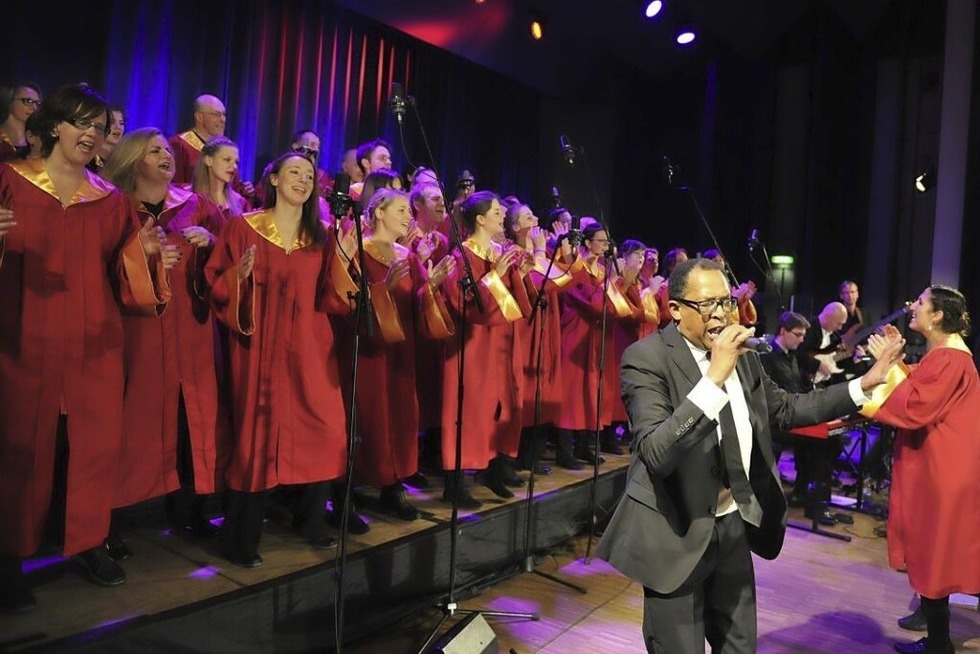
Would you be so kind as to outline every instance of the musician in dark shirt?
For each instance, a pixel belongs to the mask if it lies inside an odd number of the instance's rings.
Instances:
[[[824,440],[796,436],[773,429],[774,450],[777,445],[793,447],[795,465],[797,474],[793,491],[787,500],[791,506],[805,506],[805,516],[824,525],[833,525],[839,521],[837,515],[829,513],[826,502],[830,499],[830,486],[833,464],[840,450],[840,439],[835,437]],[[800,314],[788,311],[780,316],[776,335],[772,341],[773,351],[759,356],[766,372],[775,383],[785,390],[796,393],[807,393],[813,386],[801,370],[796,352],[807,338],[810,322]],[[778,462],[780,451],[773,454]]]
[[[847,313],[847,318],[840,331],[845,334],[859,330],[865,324],[862,309],[856,305],[859,298],[859,289],[856,282],[849,280],[843,280],[839,286],[839,300],[844,306]]]

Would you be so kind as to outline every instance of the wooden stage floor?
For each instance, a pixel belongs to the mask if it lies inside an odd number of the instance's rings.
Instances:
[[[308,603],[303,620],[329,624],[333,614],[321,604],[336,552],[313,550],[274,517],[267,523],[260,550],[266,565],[253,571],[235,568],[217,556],[212,543],[182,538],[150,523],[123,534],[136,556],[123,563],[130,580],[119,588],[97,588],[78,576],[70,564],[56,557],[33,559],[29,566],[40,608],[24,616],[0,616],[0,652],[57,651],[132,651],[149,652],[190,651],[242,651],[222,642],[187,641],[180,632],[187,624],[229,632],[228,609],[261,619],[288,603]],[[852,534],[850,544],[801,531],[788,530],[783,554],[774,562],[757,560],[760,652],[778,654],[891,652],[890,642],[920,637],[897,627],[895,620],[909,611],[913,596],[904,575],[887,569],[884,540],[873,533],[880,520],[856,513],[854,526],[831,528]],[[589,590],[583,595],[537,575],[522,573],[511,561],[509,578],[491,580],[479,595],[461,602],[462,608],[539,612],[540,622],[488,618],[504,652],[566,654],[643,652],[640,630],[642,589],[596,559],[586,566],[584,536],[555,538],[553,528],[549,555],[538,559],[540,571],[557,574]],[[413,502],[426,513],[424,518],[407,524],[366,511],[373,528],[368,534],[350,537],[349,557],[366,562],[368,579],[380,569],[393,578],[400,559],[404,568],[437,568],[445,548],[449,507],[440,501],[441,490],[412,493]],[[508,552],[520,551],[523,538],[523,490],[513,500],[500,500],[483,487],[474,486],[474,494],[486,503],[475,515],[463,513],[463,534],[461,556],[472,569],[493,567],[493,558],[477,562],[472,552],[496,547],[495,541],[505,541]],[[343,649],[350,654],[397,654],[417,651],[440,617],[433,600],[414,598],[414,609],[369,630],[345,629],[345,635],[359,637]],[[578,512],[576,519],[557,528],[581,527],[592,469],[574,472],[557,469],[553,475],[537,478],[538,520],[543,523],[561,518],[554,514]],[[275,652],[328,652],[332,641],[326,632],[306,629],[304,639],[281,637],[297,623],[280,619],[274,626],[278,639],[256,644],[249,641],[249,650]],[[958,652],[980,652],[980,612],[959,606],[952,610],[952,633]],[[379,604],[395,604],[410,596],[416,578],[402,577],[383,587],[351,588]],[[608,457],[601,470],[606,486],[599,505],[609,508],[619,489],[628,456]],[[139,649],[93,640],[107,633],[136,631],[148,623],[158,631],[147,630]],[[373,609],[370,601],[348,604],[348,621],[356,622]],[[275,596],[270,607],[253,599],[262,592]],[[425,580],[438,586],[446,577],[432,572]],[[801,509],[791,509],[790,519],[802,520]],[[302,600],[301,591],[315,596]]]
[[[831,529],[853,535],[850,544],[797,530],[788,530],[784,550],[774,562],[755,559],[758,594],[759,654],[888,654],[893,642],[918,640],[923,634],[901,630],[895,620],[909,613],[914,597],[905,576],[886,567],[885,539],[873,535],[879,520],[856,513],[854,526]],[[584,596],[533,574],[521,574],[493,586],[479,596],[460,604],[463,609],[541,613],[539,622],[485,618],[497,636],[501,652],[552,654],[628,654],[644,651],[640,627],[642,620],[642,587],[619,574],[605,562],[594,558],[589,566],[584,563],[585,539],[578,536],[573,542],[573,550],[550,558],[538,569],[588,587]],[[441,616],[437,611],[431,611],[395,626],[388,634],[352,646],[347,654],[408,654],[417,651]],[[957,653],[980,652],[980,614],[975,607],[953,606],[951,610],[951,631]],[[791,509],[791,516],[802,519],[801,509]]]

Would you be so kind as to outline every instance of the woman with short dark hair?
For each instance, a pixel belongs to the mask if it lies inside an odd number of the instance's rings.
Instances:
[[[20,558],[34,553],[41,542],[49,512],[65,554],[73,557],[92,582],[105,586],[123,583],[127,576],[101,545],[108,533],[121,442],[124,371],[122,309],[158,316],[170,298],[165,266],[173,263],[159,227],[140,225],[124,193],[85,169],[108,130],[107,102],[90,87],[82,84],[60,88],[42,103],[40,127],[42,158],[0,164],[0,525],[0,609],[25,610],[36,604],[21,572]]]

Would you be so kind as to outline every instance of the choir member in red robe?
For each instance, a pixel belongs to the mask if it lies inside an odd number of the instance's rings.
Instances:
[[[622,401],[619,397],[618,363],[615,359],[615,321],[632,315],[633,310],[612,277],[606,285],[607,267],[612,269],[612,264],[606,256],[609,245],[607,234],[599,224],[591,224],[583,230],[586,256],[583,266],[564,295],[561,320],[562,342],[562,371],[564,383],[563,409],[558,425],[560,429],[556,462],[561,466],[572,470],[581,468],[575,459],[593,460],[598,454],[589,448],[590,434],[613,423],[613,403]],[[603,394],[601,410],[597,413],[600,361],[603,350],[602,325],[603,313],[606,317],[605,343],[602,380]],[[570,452],[570,435],[577,439],[576,452]]]
[[[293,526],[319,548],[335,546],[337,541],[325,532],[324,509],[329,493],[328,481],[346,474],[346,413],[342,393],[333,330],[325,312],[347,310],[347,293],[356,291],[336,251],[337,242],[328,238],[326,225],[321,219],[312,161],[290,152],[270,164],[266,197],[272,207],[226,223],[206,267],[213,309],[232,332],[229,342],[234,444],[227,473],[226,514],[219,545],[223,555],[234,564],[254,568],[263,562],[258,553],[266,493],[279,485],[303,485],[304,490]],[[355,245],[349,238],[342,249],[351,253]]]
[[[406,243],[424,265],[428,261],[438,262],[451,252],[449,238],[438,229],[444,224],[448,215],[441,189],[435,183],[420,183],[412,188],[410,203],[414,218]],[[423,447],[427,447],[437,438],[441,420],[442,392],[442,373],[445,343],[441,340],[416,339],[416,369],[417,375],[416,390],[419,407],[419,427],[423,434]],[[438,453],[438,442],[432,449]]]
[[[980,460],[980,381],[965,339],[971,323],[963,294],[949,287],[934,284],[923,291],[912,305],[909,328],[925,336],[928,351],[915,368],[897,364],[889,372],[889,381],[860,412],[897,428],[888,521],[888,552],[890,566],[907,569],[910,584],[921,595],[921,608],[929,629],[926,637],[914,643],[894,645],[900,653],[951,653],[955,650],[949,634],[949,595],[953,593],[980,594]],[[889,326],[883,335],[871,335],[867,349],[877,358],[890,341],[902,341],[898,330]]]
[[[45,101],[41,108],[43,158],[0,165],[0,525],[0,607],[15,610],[30,608],[35,603],[22,575],[19,558],[37,551],[50,512],[66,555],[73,555],[93,582],[110,586],[125,582],[125,574],[101,546],[107,534],[119,462],[123,392],[123,335],[121,307],[151,315],[161,314],[169,295],[162,250],[162,229],[140,226],[125,194],[85,169],[108,130],[107,104],[88,84],[60,88]]]
[[[361,439],[356,459],[356,480],[382,489],[380,507],[404,520],[415,520],[419,515],[417,509],[408,503],[400,480],[412,476],[418,469],[417,437],[418,427],[418,406],[415,391],[415,361],[416,341],[422,338],[442,339],[452,335],[450,319],[438,288],[453,270],[456,260],[447,255],[437,262],[427,261],[428,274],[414,253],[396,240],[408,234],[411,217],[408,195],[394,189],[379,189],[374,193],[365,213],[372,233],[364,240],[366,275],[373,312],[373,338],[362,338],[359,350],[357,406],[357,429]]]
[[[641,274],[645,261],[646,246],[640,241],[633,239],[626,239],[619,250],[621,257],[618,261],[622,276],[616,280],[621,292],[630,305],[632,314],[611,324],[614,330],[615,348],[614,361],[618,364],[627,347],[641,338],[658,329],[659,321],[659,307],[655,296],[643,282]],[[619,385],[613,405],[613,425],[604,428],[600,436],[600,448],[602,452],[618,455],[624,453],[617,440],[617,433],[619,425],[625,429],[628,421],[624,404],[619,398],[623,396]]]
[[[215,327],[203,272],[224,219],[218,208],[205,197],[171,184],[175,166],[169,145],[160,129],[145,127],[126,134],[105,165],[103,176],[130,196],[142,224],[158,225],[165,231],[169,245],[179,251],[180,259],[171,271],[172,293],[168,311],[158,319],[135,316],[124,317],[127,380],[124,403],[123,460],[116,500],[117,506],[125,506],[166,494],[167,519],[173,527],[200,536],[214,536],[217,531],[204,515],[205,497],[222,487],[220,461],[227,456],[229,432],[225,407],[220,408],[215,359]]]
[[[679,247],[675,247],[668,251],[664,257],[664,270],[662,278],[666,280],[677,265],[689,259],[686,249]],[[657,290],[657,298],[659,305],[660,319],[659,328],[662,329],[672,321],[671,313],[669,308],[668,285],[665,281]]]
[[[234,188],[234,182],[238,178],[239,162],[239,151],[236,143],[225,136],[218,136],[213,138],[202,147],[201,156],[195,169],[192,188],[194,192],[205,196],[218,207],[226,219],[239,217],[251,209],[250,202]]]
[[[463,377],[461,469],[488,469],[484,484],[500,497],[512,497],[513,493],[503,483],[500,455],[515,457],[518,448],[522,413],[523,354],[526,344],[520,342],[514,323],[530,314],[530,307],[523,279],[534,260],[516,248],[504,249],[493,240],[504,231],[502,212],[496,194],[484,191],[475,193],[463,202],[461,214],[462,222],[472,235],[454,255],[457,260],[455,276],[443,285],[457,331],[464,316],[466,325],[462,335],[464,363]],[[442,445],[443,466],[447,473],[444,500],[456,499],[461,508],[477,508],[481,504],[467,492],[460,476],[455,475],[458,396],[457,369],[461,352],[458,336],[446,340],[446,355],[443,374]],[[480,312],[472,297],[465,300],[458,283],[464,269],[462,257],[467,259],[473,271],[475,286],[467,292],[480,293],[486,311]]]
[[[3,89],[3,113],[5,117],[0,126],[0,161],[8,161],[22,158],[29,148],[26,132],[27,128],[27,119],[37,111],[41,103],[41,95],[40,88],[32,82],[20,82],[11,87]]]
[[[173,136],[169,140],[175,158],[175,172],[173,182],[177,184],[192,183],[195,167],[201,155],[201,150],[210,139],[224,134],[227,116],[225,106],[220,99],[212,95],[204,94],[195,99],[193,111],[194,125],[189,129]]]
[[[520,341],[526,344],[525,351],[520,353],[523,358],[522,432],[517,467],[528,470],[539,460],[548,436],[560,417],[562,406],[563,382],[561,370],[561,325],[560,312],[561,294],[573,279],[571,265],[573,250],[566,239],[560,243],[555,262],[549,271],[550,258],[547,251],[547,232],[539,227],[537,218],[527,204],[517,203],[508,210],[505,217],[505,226],[507,238],[534,258],[534,265],[525,281],[533,304],[547,273],[547,280],[544,285],[544,298],[536,313],[534,321],[516,321],[515,326],[520,334]],[[550,472],[550,468],[539,464],[536,470],[539,474]]]

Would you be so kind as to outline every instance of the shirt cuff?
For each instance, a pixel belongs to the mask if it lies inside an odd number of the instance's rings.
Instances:
[[[702,378],[689,393],[687,398],[699,408],[706,416],[712,420],[717,420],[720,412],[728,402],[728,397],[727,393],[706,377]]]
[[[859,377],[848,382],[848,388],[849,394],[853,402],[859,407],[863,406],[864,404],[872,399],[861,387],[861,380]]]

